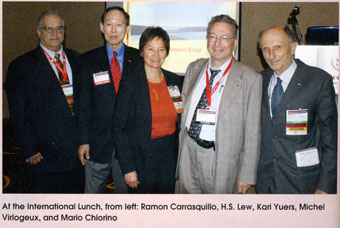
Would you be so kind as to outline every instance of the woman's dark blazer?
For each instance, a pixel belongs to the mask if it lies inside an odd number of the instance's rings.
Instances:
[[[123,174],[135,171],[139,172],[140,171],[146,156],[150,147],[152,118],[148,83],[144,66],[140,66],[131,74],[121,80],[116,104],[112,130],[113,128],[113,140],[116,148],[116,152]],[[183,77],[177,75],[171,72],[162,69],[166,82],[167,86],[177,85],[181,92],[182,87]],[[178,150],[178,135],[180,123],[180,114],[177,114],[178,118],[175,135],[176,137],[176,149],[175,153],[177,154]]]

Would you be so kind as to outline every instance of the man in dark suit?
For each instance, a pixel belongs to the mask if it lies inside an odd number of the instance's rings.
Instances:
[[[295,36],[288,27],[280,26],[274,26],[264,31],[260,38],[260,47],[266,61],[270,68],[263,71],[262,128],[261,150],[256,188],[258,193],[299,194],[313,194],[336,193],[337,163],[337,112],[335,100],[335,93],[331,76],[323,70],[309,66],[297,59],[292,59],[297,45]]]
[[[64,21],[56,11],[45,11],[38,17],[37,33],[41,44],[35,49],[19,57],[12,62],[8,69],[6,84],[6,89],[12,126],[23,156],[28,177],[28,191],[32,193],[72,193],[83,192],[84,185],[81,165],[77,158],[77,134],[75,117],[78,113],[79,71],[80,57],[78,53],[69,49],[63,48],[62,43],[64,39]]]
[[[115,189],[115,193],[127,193],[127,186],[115,155],[111,128],[116,96],[119,89],[119,84],[120,78],[130,73],[136,65],[141,62],[141,58],[137,49],[126,46],[123,42],[125,36],[129,29],[129,15],[120,7],[109,7],[103,13],[100,25],[100,29],[104,36],[106,44],[103,46],[90,51],[82,55],[81,66],[82,84],[81,89],[80,112],[79,122],[80,140],[80,145],[78,151],[79,158],[82,164],[86,164],[85,169],[86,180],[85,189],[85,193],[103,193],[111,168]]]

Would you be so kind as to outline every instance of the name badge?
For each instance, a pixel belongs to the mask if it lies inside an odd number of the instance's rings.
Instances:
[[[169,86],[167,87],[171,98],[176,109],[176,112],[180,114],[181,113],[183,113],[183,104],[181,96],[179,89],[177,85],[173,86]]]
[[[179,89],[177,85],[173,86],[169,86],[167,87],[171,98],[177,98],[181,97]]]
[[[65,84],[67,85],[62,85],[62,87],[64,94],[66,97],[73,96],[73,86],[70,84]]]
[[[110,80],[108,71],[103,72],[95,73],[93,75],[94,82],[95,87],[96,86],[104,84],[110,83]]]
[[[286,117],[286,135],[291,135],[295,136],[302,135],[307,135],[308,115],[308,110],[306,109],[300,109],[298,110],[287,110]]]
[[[313,147],[314,148],[309,148],[304,150],[300,150],[295,152],[296,157],[297,167],[306,167],[316,165],[320,163],[318,153],[318,149]]]
[[[214,110],[201,109],[197,109],[196,121],[200,122],[204,124],[213,125],[215,125],[216,121],[217,112]]]

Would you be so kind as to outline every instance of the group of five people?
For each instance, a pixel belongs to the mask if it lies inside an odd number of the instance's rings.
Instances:
[[[99,27],[105,39],[105,45],[80,55],[62,45],[64,38],[64,21],[56,11],[45,11],[38,19],[37,33],[41,43],[36,49],[14,60],[8,68],[6,84],[11,122],[28,170],[28,190],[33,193],[103,193],[111,171],[115,187],[115,193],[214,193],[225,194],[236,193],[245,194],[255,183],[257,193],[336,193],[337,167],[337,113],[334,89],[331,76],[317,68],[308,66],[293,57],[297,44],[294,34],[285,26],[271,26],[260,35],[259,46],[269,67],[260,74],[237,61],[233,55],[238,43],[238,26],[235,20],[227,15],[216,15],[208,24],[206,40],[210,58],[196,60],[188,66],[184,78],[161,68],[170,50],[170,37],[162,27],[147,27],[140,37],[139,50],[125,45],[123,41],[130,28],[129,16],[121,7],[111,7],[104,10]],[[82,170],[85,165],[85,178]]]

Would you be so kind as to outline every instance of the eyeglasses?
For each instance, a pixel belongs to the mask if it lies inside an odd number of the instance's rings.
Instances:
[[[64,27],[62,26],[56,26],[58,27],[53,28],[55,27],[43,27],[42,29],[46,31],[48,33],[53,33],[55,31],[59,33],[61,33],[63,31]]]
[[[232,40],[235,38],[228,37],[230,36],[224,35],[220,36],[220,37],[215,34],[208,34],[207,36],[207,40],[210,42],[214,42],[218,40],[219,38],[221,41],[222,42],[229,42],[227,41]]]

